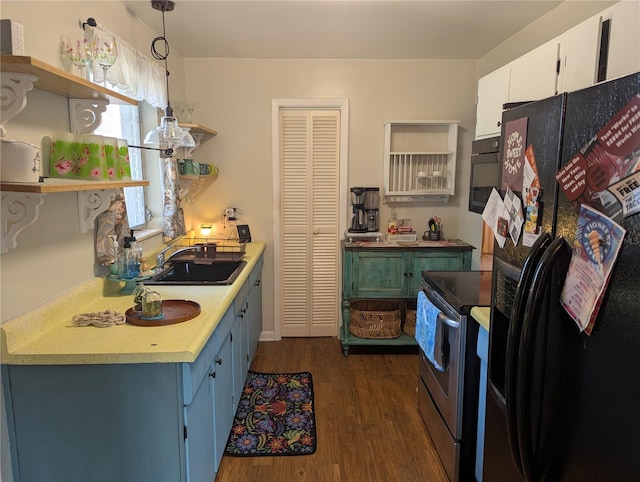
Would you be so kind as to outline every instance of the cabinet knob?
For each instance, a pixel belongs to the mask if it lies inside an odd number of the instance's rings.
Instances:
[[[219,365],[222,365],[222,358],[217,358],[219,359],[216,359],[215,363]]]
[[[216,372],[214,371],[210,373],[209,372],[209,377],[214,378],[216,378]]]

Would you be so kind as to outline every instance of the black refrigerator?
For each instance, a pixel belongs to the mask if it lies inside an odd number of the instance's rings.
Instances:
[[[510,146],[506,141],[510,121],[526,120],[526,144],[534,149],[541,193],[538,220],[541,233],[530,247],[524,246],[522,236],[517,245],[507,238],[503,248],[495,245],[494,256],[483,475],[483,482],[525,481],[621,481],[640,480],[640,309],[640,213],[623,216],[621,205],[608,198],[600,201],[596,208],[613,219],[627,231],[590,335],[581,332],[559,302],[570,261],[578,220],[576,209],[556,182],[556,174],[578,152],[585,149],[599,132],[640,93],[640,72],[579,91],[562,94],[503,112],[501,157]],[[640,148],[637,144],[633,158],[638,159]],[[503,170],[502,178],[510,173]]]

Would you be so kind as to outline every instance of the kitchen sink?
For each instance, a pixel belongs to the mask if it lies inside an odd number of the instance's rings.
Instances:
[[[246,261],[238,260],[214,260],[205,263],[192,260],[193,261],[171,263],[167,267],[144,282],[145,285],[229,285],[233,283],[239,274],[246,265]]]

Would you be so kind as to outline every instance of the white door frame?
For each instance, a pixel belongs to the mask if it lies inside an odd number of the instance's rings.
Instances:
[[[279,248],[281,241],[280,223],[282,214],[280,206],[281,200],[280,164],[281,145],[280,141],[281,137],[279,114],[282,108],[295,108],[308,110],[319,109],[331,109],[340,110],[340,137],[339,184],[339,203],[338,234],[345,232],[347,224],[347,205],[348,199],[347,190],[349,99],[272,99],[272,154],[273,176],[273,216],[274,248],[273,252],[274,268],[274,340],[280,340],[282,332],[282,260]],[[342,260],[338,259],[339,275],[337,282],[341,287],[342,279]],[[338,306],[338,333],[340,332],[342,308]]]

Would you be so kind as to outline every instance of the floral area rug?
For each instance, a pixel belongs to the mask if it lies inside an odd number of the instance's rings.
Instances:
[[[249,371],[225,451],[226,455],[236,456],[289,455],[307,455],[316,452],[316,427],[313,403],[313,390],[311,373],[307,372],[288,374],[268,374]]]

